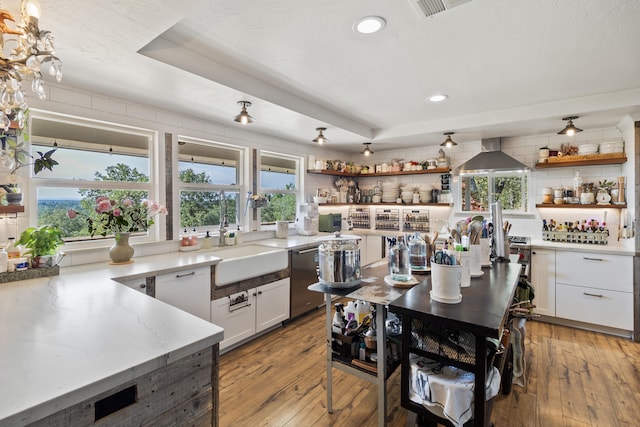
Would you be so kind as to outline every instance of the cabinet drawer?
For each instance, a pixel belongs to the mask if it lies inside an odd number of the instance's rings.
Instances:
[[[588,253],[556,251],[556,283],[569,284],[625,292],[633,292],[633,257],[628,256]]]
[[[627,330],[633,330],[633,294],[629,293],[577,286],[558,284],[556,288],[556,316],[562,318]]]

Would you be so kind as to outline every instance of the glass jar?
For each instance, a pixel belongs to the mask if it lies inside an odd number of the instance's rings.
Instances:
[[[403,236],[399,236],[396,245],[392,246],[389,252],[389,270],[392,280],[399,281],[409,281],[411,278],[411,269],[409,249],[405,243]]]
[[[421,238],[420,232],[415,232],[409,241],[410,266],[412,271],[426,271],[427,267],[427,246],[425,240]]]

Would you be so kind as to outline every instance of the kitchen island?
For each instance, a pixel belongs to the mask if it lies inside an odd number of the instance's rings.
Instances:
[[[444,304],[430,299],[431,277],[424,280],[391,303],[388,309],[402,316],[402,355],[401,400],[402,406],[417,414],[429,423],[444,422],[421,405],[410,398],[410,355],[424,356],[447,365],[452,365],[475,374],[473,409],[474,417],[473,426],[485,426],[489,424],[490,413],[486,400],[486,384],[488,368],[492,364],[487,338],[500,340],[508,323],[509,309],[513,301],[521,270],[520,264],[516,263],[516,258],[512,257],[512,263],[494,262],[490,268],[485,268],[481,277],[471,279],[471,287],[461,289],[462,301],[456,304]],[[452,333],[455,333],[457,346],[450,346]]]
[[[177,256],[173,254],[136,258],[133,264],[116,266],[103,263],[64,268],[59,276],[0,284],[0,426],[19,426],[51,421],[53,425],[111,425],[131,423],[138,425],[146,423],[176,425],[187,419],[200,423],[217,425],[217,371],[218,345],[223,336],[222,328],[120,284],[109,278],[133,278],[178,271],[185,266],[215,265],[220,258],[205,254]]]

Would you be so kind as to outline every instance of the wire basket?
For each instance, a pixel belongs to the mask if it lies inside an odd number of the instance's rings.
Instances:
[[[588,244],[607,245],[609,235],[608,230],[601,232],[580,232],[558,231],[542,231],[542,239],[546,241],[571,243]]]

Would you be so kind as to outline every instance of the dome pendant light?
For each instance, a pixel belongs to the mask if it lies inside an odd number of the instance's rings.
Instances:
[[[248,101],[239,101],[236,103],[242,105],[242,109],[240,113],[234,118],[234,121],[240,123],[244,125],[246,124],[253,123],[254,121],[253,117],[247,112],[247,107],[251,107],[252,103]]]
[[[363,144],[365,147],[365,149],[360,153],[363,154],[366,156],[370,156],[369,155],[374,153],[370,148],[371,143],[363,143]]]
[[[560,134],[565,134],[568,136],[572,136],[576,133],[578,132],[582,132],[583,130],[578,128],[574,126],[573,121],[574,120],[580,117],[578,116],[570,116],[562,119],[563,121],[567,121],[568,119],[568,122],[564,129],[563,129],[557,133]]]
[[[446,132],[442,134],[446,136],[447,136],[446,140],[442,143],[440,145],[447,148],[458,145],[458,144],[451,139],[451,135],[456,134],[453,132]]]
[[[319,132],[318,136],[312,140],[312,141],[321,145],[326,142],[328,142],[328,139],[323,135],[323,131],[327,131],[325,127],[319,127],[315,130]]]

